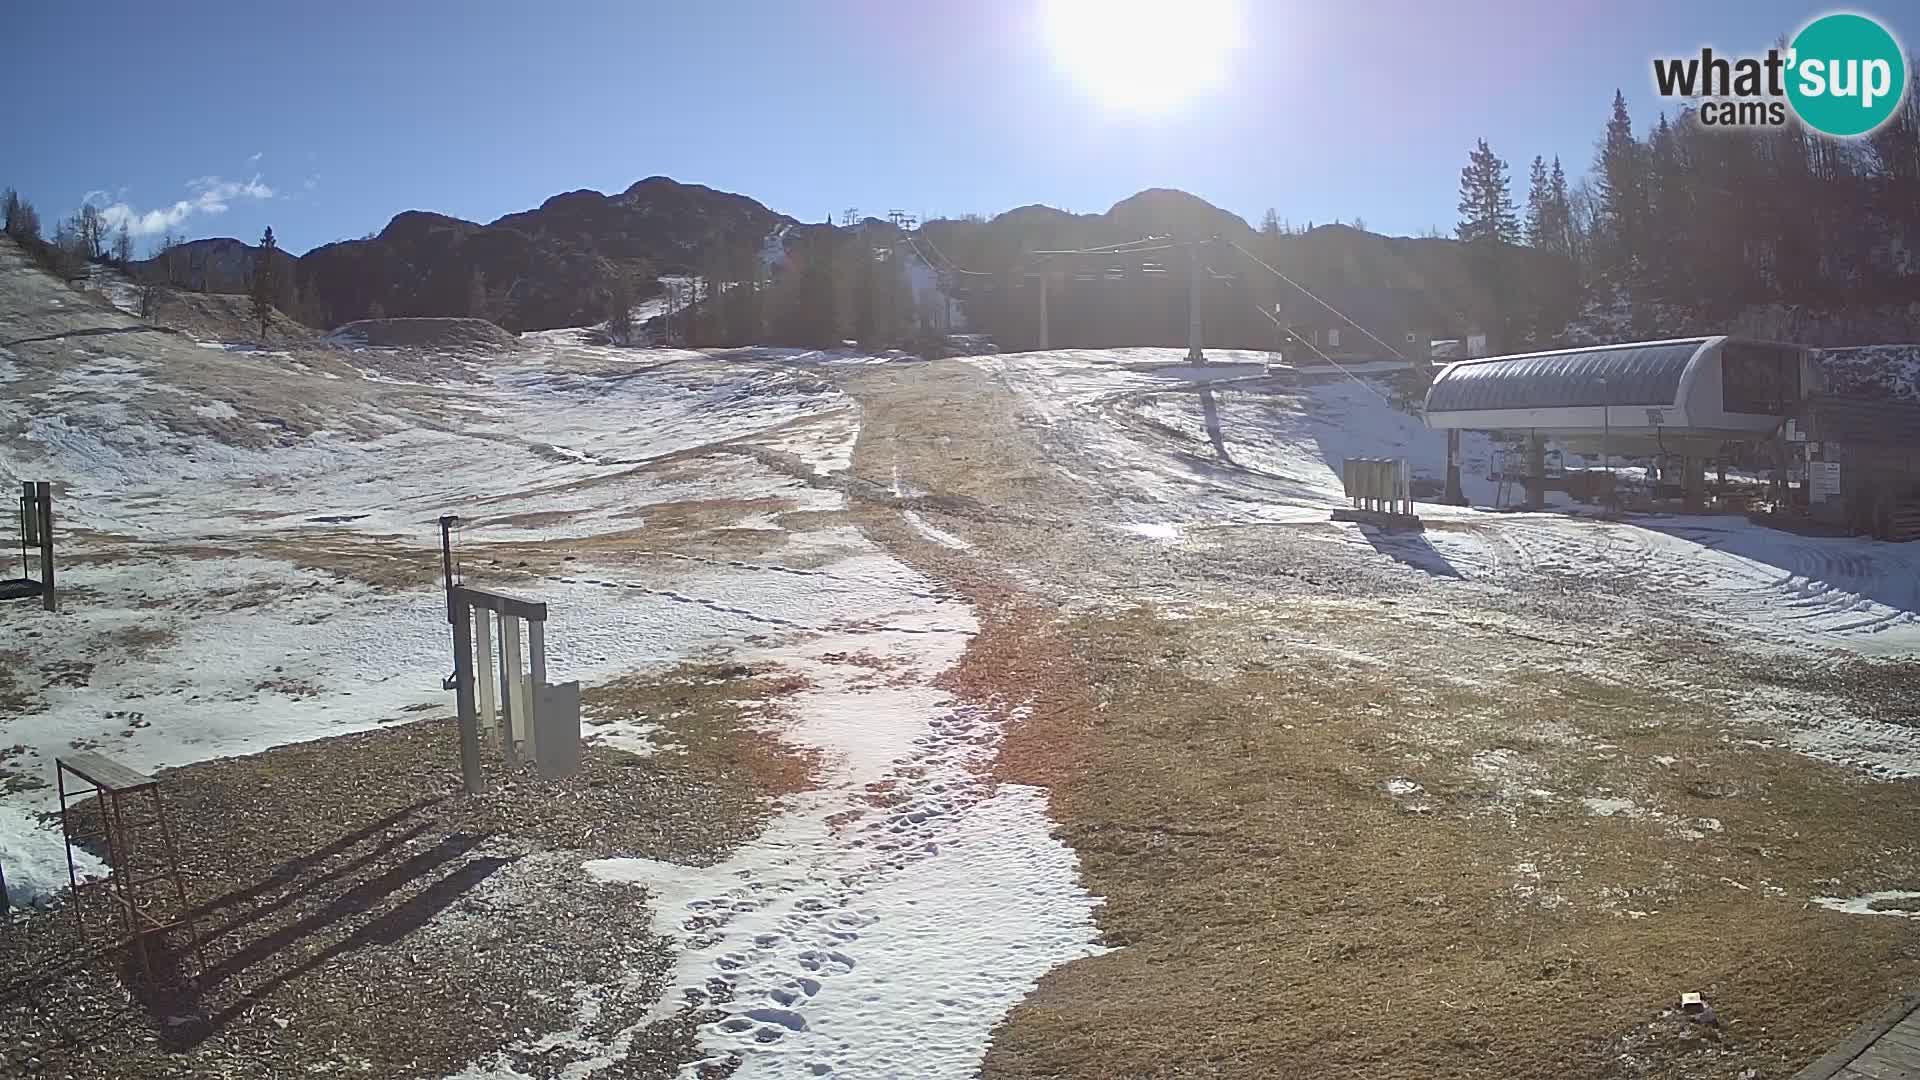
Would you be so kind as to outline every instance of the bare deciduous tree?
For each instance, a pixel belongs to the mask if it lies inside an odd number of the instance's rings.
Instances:
[[[81,206],[75,217],[77,236],[86,257],[92,259],[105,258],[109,244],[108,227],[98,208],[89,202]]]

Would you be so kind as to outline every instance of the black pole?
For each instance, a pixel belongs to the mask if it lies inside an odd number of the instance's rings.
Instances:
[[[459,517],[452,515],[444,515],[438,519],[442,539],[443,575],[446,598],[446,614],[448,622],[455,627],[456,668],[453,674],[443,678],[443,689],[459,689],[460,679],[459,657],[471,655],[471,643],[463,644],[461,638],[462,632],[460,614],[456,609],[451,541],[451,529],[459,523]],[[463,691],[470,694],[470,690]]]
[[[44,610],[51,612],[57,611],[51,486],[49,482],[42,481],[35,484],[35,492],[38,509],[37,519],[41,548],[41,570]]]
[[[468,795],[477,795],[485,792],[485,783],[481,768],[475,682],[472,669],[474,664],[470,608],[463,604],[458,606],[453,622],[455,661],[454,684],[463,787]]]
[[[451,623],[455,622],[453,591],[454,581],[451,545],[451,529],[458,524],[460,519],[453,515],[444,515],[438,519],[442,540],[443,572],[444,586],[446,594],[447,620]]]

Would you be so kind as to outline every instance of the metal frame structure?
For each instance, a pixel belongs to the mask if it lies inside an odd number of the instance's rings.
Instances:
[[[105,887],[119,912],[121,932],[118,942],[134,949],[149,980],[155,973],[147,944],[151,937],[185,928],[191,952],[200,975],[206,970],[202,942],[187,896],[177,850],[156,780],[93,752],[56,758],[56,778],[76,924],[83,942],[90,937],[73,850],[76,843],[97,839],[103,842],[110,873]],[[70,801],[92,795],[102,822],[98,831],[81,830]],[[131,818],[124,800],[144,797],[149,801],[151,817]],[[157,831],[160,865],[142,859],[154,846],[142,840],[142,829]],[[69,775],[81,784],[79,790],[69,789]],[[150,886],[170,886],[155,897]],[[172,916],[161,913],[171,899]]]
[[[450,515],[440,519],[448,620],[452,627],[455,671],[442,685],[455,691],[463,783],[467,794],[483,794],[486,788],[480,757],[483,723],[491,725],[508,765],[533,762],[544,776],[571,775],[579,764],[579,683],[547,685],[544,624],[548,605],[460,584],[451,536],[461,519]]]
[[[10,586],[0,596],[22,598],[38,592],[45,610],[52,612],[57,611],[51,485],[44,481],[36,482],[22,482],[22,491],[17,502],[20,531],[22,577],[0,585]],[[29,553],[34,546],[39,549],[39,578],[24,576]]]

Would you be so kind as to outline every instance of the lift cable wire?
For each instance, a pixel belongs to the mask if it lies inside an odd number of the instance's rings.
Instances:
[[[1391,400],[1376,387],[1340,364],[1282,322],[1274,313],[1270,312],[1257,301],[1251,301],[1252,307],[1271,322],[1278,329],[1288,337],[1304,345],[1327,363],[1355,382],[1390,404]],[[1217,279],[1226,280],[1229,288],[1233,288],[1231,275],[1218,275],[1211,267],[1207,267],[1208,271],[1214,274]]]
[[[1408,358],[1394,347],[1354,321],[1338,309],[1235,242],[1227,241],[1233,248],[1252,261],[1272,273],[1282,281],[1298,290],[1355,329],[1384,348],[1396,358],[1404,361]]]

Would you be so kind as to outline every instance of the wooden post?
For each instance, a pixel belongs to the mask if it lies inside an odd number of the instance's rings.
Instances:
[[[40,567],[44,609],[49,612],[57,612],[57,603],[55,581],[55,564],[51,486],[49,482],[41,481],[34,485],[38,511],[37,515],[41,550],[41,563]]]
[[[501,663],[499,674],[500,705],[503,716],[503,727],[508,733],[510,742],[521,742],[527,739],[527,718],[523,712],[517,692],[521,669],[519,618],[502,613],[500,617]]]
[[[484,730],[490,730],[503,745],[506,760],[511,763],[514,759],[514,751],[510,736],[498,722],[498,714],[495,707],[494,668],[494,648],[491,628],[494,617],[492,612],[484,608],[470,608],[476,618],[475,629],[476,682],[478,711],[477,720]]]
[[[545,685],[544,621],[530,621],[528,629],[529,643],[530,676],[536,690]]]
[[[526,685],[526,699],[528,706],[527,738],[528,758],[537,763],[541,760],[539,756],[537,728],[539,701],[546,688],[544,644],[544,620],[529,620],[528,627],[529,676]]]
[[[455,647],[455,686],[462,773],[465,792],[470,795],[481,795],[485,789],[480,760],[479,727],[475,698],[474,662],[470,605],[455,604],[453,628]]]

